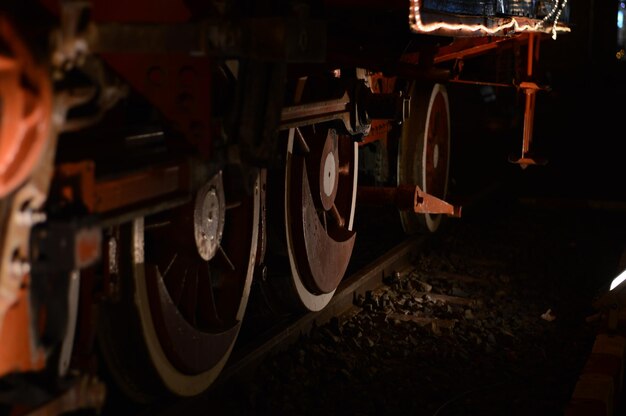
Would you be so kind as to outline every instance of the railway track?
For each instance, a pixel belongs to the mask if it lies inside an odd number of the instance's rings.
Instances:
[[[582,372],[597,371],[585,360],[599,356],[596,347],[591,351],[598,325],[586,318],[592,313],[589,296],[602,268],[609,269],[615,239],[613,225],[619,224],[619,217],[590,218],[586,212],[562,213],[503,202],[499,214],[488,216],[471,209],[465,221],[450,221],[438,234],[400,239],[379,247],[379,255],[356,259],[328,306],[321,311],[287,317],[246,337],[245,332],[215,385],[200,396],[184,399],[167,398],[146,407],[120,400],[110,393],[101,414],[171,415],[216,412],[223,415],[256,414],[301,414],[351,412],[363,415],[406,411],[441,416],[472,408],[481,414],[559,414],[567,405]],[[575,264],[581,253],[587,254],[589,263],[582,267]],[[335,401],[343,402],[337,408],[324,404]]]
[[[407,261],[396,263],[393,256],[383,256],[368,269],[379,275],[359,288],[352,286],[350,279],[342,284],[337,306],[332,313],[306,316],[292,322],[279,333],[256,346],[235,353],[222,382],[201,397],[160,407],[159,414],[202,414],[212,410],[226,414],[388,414],[451,415],[463,411],[489,415],[560,414],[566,406],[592,348],[596,327],[586,319],[592,311],[589,294],[596,281],[582,279],[592,268],[565,267],[582,252],[587,253],[591,262],[609,259],[609,229],[594,235],[589,220],[582,223],[580,215],[566,215],[559,219],[542,211],[532,210],[517,213],[518,223],[507,225],[499,214],[487,220],[454,223],[449,230],[433,238],[402,243],[405,249],[420,247]],[[581,222],[575,229],[561,235],[576,217]],[[563,239],[574,238],[578,245],[563,244]],[[474,248],[467,245],[468,238],[475,241]],[[503,243],[503,232],[511,237]],[[153,408],[138,414],[155,413]],[[344,306],[343,296],[350,299]]]
[[[228,362],[213,387],[200,396],[182,400],[178,399],[167,400],[147,407],[131,403],[119,396],[114,397],[103,408],[104,414],[111,414],[132,409],[139,415],[155,415],[193,414],[198,409],[219,409],[223,404],[220,398],[220,391],[250,377],[261,363],[270,356],[293,345],[301,337],[309,333],[313,329],[324,325],[343,316],[349,316],[360,308],[355,305],[355,301],[383,287],[385,278],[401,270],[407,271],[412,268],[412,263],[427,240],[425,234],[405,237],[367,264],[357,259],[352,267],[352,273],[343,280],[329,304],[321,311],[302,314],[291,314],[273,323],[262,323],[263,328],[246,337],[245,328]]]
[[[84,414],[119,414],[128,412],[139,415],[155,415],[194,414],[200,408],[220,409],[224,404],[220,397],[220,391],[250,377],[261,363],[270,356],[288,348],[300,338],[316,328],[327,324],[335,319],[346,319],[360,309],[354,302],[380,290],[386,278],[395,274],[401,274],[411,269],[417,253],[422,249],[429,236],[423,235],[403,236],[399,243],[393,244],[386,242],[387,249],[370,263],[363,259],[356,258],[351,268],[353,272],[342,281],[329,304],[321,311],[302,314],[290,314],[273,322],[265,322],[262,329],[250,334],[243,334],[242,340],[238,342],[227,364],[211,389],[203,394],[188,399],[170,398],[147,406],[132,402],[118,391],[110,380],[85,379],[81,378],[74,381],[74,385],[57,399],[39,408],[33,409],[14,409],[12,414],[36,416],[65,414],[72,409],[81,409]]]
[[[232,355],[214,386],[202,395],[187,399],[169,397],[147,407],[129,400],[118,388],[110,373],[105,370],[102,379],[77,378],[70,388],[56,400],[37,409],[32,409],[33,413],[18,410],[16,414],[42,415],[47,414],[64,414],[66,410],[75,408],[102,409],[103,414],[113,414],[130,411],[140,415],[157,414],[172,414],[190,412],[197,408],[219,408],[223,405],[219,392],[252,376],[259,365],[270,356],[284,350],[315,329],[331,322],[344,321],[370,305],[363,305],[364,300],[370,301],[374,295],[378,299],[381,290],[386,291],[385,281],[394,276],[407,275],[414,267],[416,258],[433,235],[429,234],[406,235],[402,229],[396,210],[391,207],[370,207],[360,207],[358,213],[361,220],[356,229],[360,234],[357,248],[358,254],[354,256],[348,270],[348,277],[343,279],[329,304],[322,311],[300,314],[288,313],[269,316],[261,314],[253,306],[260,298],[258,286],[254,286],[250,309],[243,323],[243,328]],[[443,295],[412,293],[435,301],[464,302],[459,298]],[[466,200],[479,201],[491,192],[481,192]],[[432,325],[446,323],[435,318]],[[365,218],[377,218],[371,222]],[[472,207],[474,202],[467,204]]]
[[[547,87],[538,83],[539,44],[568,31],[565,2],[532,10],[516,6],[507,11],[485,10],[479,19],[472,7],[423,6],[420,1],[363,4],[351,1],[271,1],[258,4],[175,0],[156,8],[149,0],[138,0],[130,10],[122,0],[29,0],[0,7],[0,85],[1,112],[0,153],[0,368],[2,402],[14,413],[57,414],[76,409],[104,407],[104,412],[159,412],[167,406],[162,397],[178,397],[177,406],[195,407],[287,346],[329,325],[351,326],[350,307],[361,316],[383,317],[388,326],[417,325],[439,335],[456,327],[458,317],[434,314],[441,305],[461,307],[466,320],[478,300],[435,290],[436,286],[418,280],[394,302],[389,287],[403,280],[412,255],[423,250],[405,235],[436,232],[444,216],[461,217],[461,206],[448,201],[453,132],[448,91],[456,84],[510,89],[504,100],[523,94],[522,148],[508,159],[524,168],[545,162],[531,151],[535,96]],[[354,214],[371,208],[391,210],[402,238],[377,215]],[[147,410],[138,404],[131,405],[104,390],[119,390],[134,403],[157,403]],[[484,170],[489,166],[464,151],[463,158]],[[485,55],[498,54],[496,72],[485,71],[494,61]],[[422,314],[410,314],[405,306],[425,309]],[[361,241],[373,241],[375,249],[362,245]]]

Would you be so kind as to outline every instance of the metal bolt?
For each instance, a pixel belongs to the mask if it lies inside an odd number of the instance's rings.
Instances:
[[[29,273],[31,269],[29,263],[20,259],[14,259],[10,265],[10,275],[15,279],[21,279],[24,275]]]
[[[46,214],[43,212],[36,212],[30,209],[26,209],[17,213],[15,217],[16,222],[20,225],[30,227],[39,223],[45,222],[47,218]]]

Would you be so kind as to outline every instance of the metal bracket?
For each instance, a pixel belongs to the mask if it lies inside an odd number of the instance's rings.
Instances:
[[[101,258],[102,240],[102,230],[98,227],[95,218],[87,217],[79,221],[58,221],[50,220],[33,228],[31,235],[31,273],[44,275],[50,272],[67,272],[88,267],[94,264]]]
[[[335,120],[342,122],[347,133],[354,136],[367,135],[373,119],[392,120],[401,123],[407,119],[410,111],[410,97],[397,93],[373,93],[361,79],[353,83],[349,81],[341,97],[326,100],[289,106],[282,108],[279,130],[283,130]]]
[[[397,187],[372,187],[362,186],[358,187],[357,196],[359,203],[374,205],[393,205],[402,211],[411,211],[421,214],[441,214],[460,219],[462,208],[461,206],[451,204],[441,199],[422,191],[420,187],[416,185],[402,185]]]
[[[521,153],[520,157],[510,156],[508,161],[519,165],[523,170],[530,165],[545,165],[548,160],[530,155],[530,147],[532,139],[536,101],[536,92],[545,88],[539,87],[535,82],[529,81],[519,83],[519,88],[524,92],[525,98],[525,108],[524,115],[523,136]],[[533,62],[538,59],[538,55],[540,38],[531,32],[528,37],[527,65],[526,72],[527,79],[532,79],[533,71]]]
[[[530,165],[545,165],[548,161],[542,158],[536,157],[530,155],[530,146],[532,142],[532,138],[534,121],[534,117],[536,101],[536,92],[543,89],[533,82],[523,82],[519,85],[525,95],[525,106],[524,119],[523,136],[521,154],[518,158],[512,156],[508,158],[511,163],[519,164],[523,170]]]

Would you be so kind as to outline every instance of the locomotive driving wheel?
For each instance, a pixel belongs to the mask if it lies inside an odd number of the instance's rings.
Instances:
[[[404,124],[398,147],[397,172],[397,185],[418,185],[424,192],[444,200],[447,194],[450,156],[450,121],[448,97],[445,87],[441,84],[437,84],[427,89],[414,83],[411,92],[411,114]],[[424,229],[435,233],[442,219],[440,214],[418,214],[408,211],[400,211],[402,225],[406,233],[411,234]]]
[[[291,295],[300,307],[313,311],[320,310],[327,305],[344,275],[354,247],[355,237],[353,226],[356,194],[358,157],[357,144],[350,136],[339,134],[335,129],[322,125],[290,129],[288,139],[285,172],[285,197],[284,201],[287,248],[291,272]]]
[[[237,337],[246,307],[251,284],[257,246],[259,207],[259,176],[253,179],[251,194],[247,194],[245,180],[235,167],[216,174],[198,190],[193,201],[183,206],[164,212],[135,219],[125,238],[131,242],[126,248],[127,264],[130,268],[134,293],[131,300],[141,332],[145,356],[151,371],[155,373],[168,390],[178,396],[190,396],[198,394],[207,389],[220,373],[229,356]],[[115,377],[127,394],[139,401],[151,400],[155,392],[143,391],[149,374],[134,363],[128,363],[128,350],[120,349],[122,339],[110,335],[113,331],[124,332],[123,328],[109,326],[105,332],[107,359]]]

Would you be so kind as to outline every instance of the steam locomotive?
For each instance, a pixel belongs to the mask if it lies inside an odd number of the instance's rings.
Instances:
[[[523,166],[541,163],[531,150],[535,98],[544,88],[534,71],[541,42],[569,31],[567,0],[265,0],[133,0],[15,0],[0,5],[0,373],[4,386],[3,403],[35,409],[70,391],[76,393],[69,409],[103,400],[104,388],[92,378],[105,366],[126,395],[142,403],[164,392],[177,396],[196,396],[212,385],[228,360],[241,328],[253,281],[282,309],[317,312],[327,305],[344,275],[355,246],[355,207],[361,203],[394,204],[405,233],[434,232],[444,216],[460,216],[460,208],[446,201],[451,143],[449,100],[446,87],[451,82],[514,87],[525,101],[521,151],[512,161]],[[471,65],[479,57],[491,54],[507,55],[511,64],[500,79],[489,79]],[[371,158],[371,148],[384,150]]]

